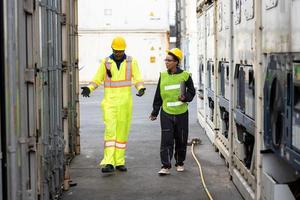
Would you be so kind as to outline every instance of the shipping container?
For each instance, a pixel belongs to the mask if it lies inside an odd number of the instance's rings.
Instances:
[[[300,125],[299,110],[300,100],[299,96],[300,48],[299,40],[300,36],[300,25],[296,21],[299,16],[300,1],[293,1],[265,0],[261,1],[247,0],[233,0],[203,1],[197,0],[198,39],[198,56],[199,66],[190,66],[198,69],[199,79],[199,87],[197,103],[199,122],[217,150],[228,165],[233,181],[245,199],[263,199],[267,200],[284,199],[296,199],[299,194],[299,181],[300,145],[298,134]],[[209,128],[208,124],[214,125],[214,129]],[[217,95],[217,102],[209,103],[214,100]],[[212,109],[216,109],[216,113]]]
[[[15,1],[5,0],[0,2],[1,24],[1,76],[2,80],[1,87],[1,162],[0,199],[9,200],[57,199],[61,193],[63,188],[67,189],[68,185],[64,179],[68,180],[67,171],[70,160],[77,152],[79,131],[78,94],[78,67],[77,44],[77,0],[49,1],[43,0]],[[62,45],[66,46],[62,52]],[[68,97],[63,98],[64,94]]]
[[[155,0],[132,0],[128,1],[112,0],[108,1],[104,0],[89,0],[88,2],[84,0],[78,0],[79,14],[79,30],[92,31],[106,30],[109,31],[116,31],[121,30],[126,32],[127,30],[141,32],[144,30],[160,30],[169,31],[169,1]]]

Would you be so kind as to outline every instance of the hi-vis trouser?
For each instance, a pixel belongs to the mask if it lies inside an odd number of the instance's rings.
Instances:
[[[113,99],[111,98],[104,98],[101,103],[101,106],[103,111],[103,115],[105,127],[104,138],[104,157],[100,164],[100,165],[111,164],[116,166],[121,165],[125,165],[125,154],[130,126],[132,113],[132,98],[130,94],[125,96],[120,96]]]

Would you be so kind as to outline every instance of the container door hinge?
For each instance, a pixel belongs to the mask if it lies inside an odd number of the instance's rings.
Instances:
[[[78,69],[78,64],[79,60],[77,58],[75,61],[75,68]]]
[[[63,119],[67,119],[68,115],[68,108],[63,108],[62,113],[62,117]]]
[[[66,25],[67,21],[67,19],[66,14],[63,13],[59,16],[61,16],[61,23],[62,25]]]
[[[36,69],[32,68],[28,68],[26,69],[25,70],[25,80],[27,83],[31,83],[33,84],[35,83]]]
[[[67,71],[68,67],[68,62],[67,61],[63,61],[62,64],[62,70],[63,72]]]
[[[36,152],[36,138],[34,137],[29,137],[28,140],[28,152]]]
[[[28,152],[36,152],[36,139],[35,137],[23,138],[25,137],[20,137],[18,140],[19,143],[22,144],[27,144],[28,148]]]

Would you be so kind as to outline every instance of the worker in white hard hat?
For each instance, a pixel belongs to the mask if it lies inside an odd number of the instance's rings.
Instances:
[[[134,58],[125,54],[126,44],[125,39],[119,36],[114,38],[111,45],[113,53],[109,57],[102,59],[101,63],[97,71],[92,80],[87,87],[82,87],[82,95],[85,97],[89,97],[90,93],[96,89],[100,84],[104,83],[104,97],[101,103],[105,127],[104,134],[104,156],[100,164],[103,173],[111,173],[116,169],[120,171],[127,171],[125,164],[125,154],[131,121],[132,111],[132,101],[131,88],[132,82],[138,91],[137,96],[142,96],[146,90],[142,79],[137,60]]]
[[[175,154],[174,154],[176,170],[180,172],[184,171],[184,163],[186,156],[188,133],[188,102],[192,101],[195,95],[195,88],[190,73],[180,68],[180,63],[183,57],[183,53],[179,48],[174,48],[168,51],[165,59],[166,71],[160,73],[160,77],[158,83],[153,103],[153,110],[150,116],[150,120],[156,120],[160,110],[161,138],[160,154],[162,166],[158,173],[161,175],[166,175],[170,174],[171,162],[173,155],[174,145],[175,147]]]

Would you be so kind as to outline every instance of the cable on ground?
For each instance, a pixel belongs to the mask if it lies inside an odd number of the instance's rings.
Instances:
[[[209,191],[206,185],[202,169],[201,164],[198,160],[194,153],[194,146],[200,144],[201,142],[202,141],[198,138],[193,138],[191,142],[188,144],[191,145],[191,149],[192,155],[198,166],[201,178],[202,184],[204,188],[206,193],[210,200],[213,200],[212,196]]]

